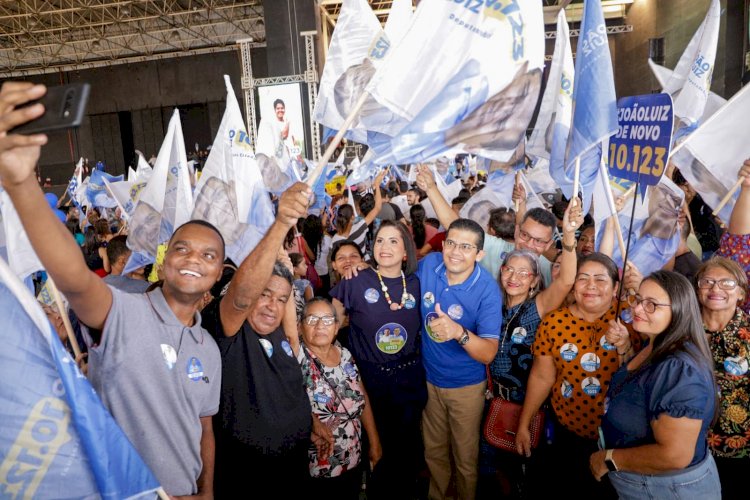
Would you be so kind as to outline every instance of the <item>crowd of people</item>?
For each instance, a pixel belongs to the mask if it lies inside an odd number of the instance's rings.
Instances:
[[[209,223],[193,219],[174,230],[161,263],[123,276],[128,255],[127,226],[89,209],[86,214],[70,208],[65,225],[52,210],[36,180],[35,169],[45,136],[0,136],[0,177],[40,260],[70,304],[70,313],[89,354],[79,361],[100,398],[170,496],[197,498],[248,496],[259,488],[287,498],[359,498],[364,487],[367,498],[540,498],[568,489],[583,498],[744,498],[742,473],[750,467],[750,318],[747,314],[750,265],[750,159],[740,167],[741,191],[726,229],[694,219],[695,192],[686,202],[679,255],[666,268],[644,276],[631,264],[620,270],[608,254],[596,252],[595,232],[579,198],[526,211],[522,187],[514,191],[515,208],[496,208],[486,214],[487,226],[458,215],[462,206],[482,188],[473,179],[455,199],[445,200],[430,169],[420,165],[415,183],[383,182],[384,171],[373,180],[373,193],[335,199],[322,214],[307,214],[311,191],[307,184],[296,183],[279,196],[274,224],[242,263],[227,260],[223,235]],[[513,454],[493,447],[480,432],[493,396],[522,405]],[[40,95],[42,87],[6,82],[0,92],[1,131],[38,116],[39,107],[13,108]],[[529,423],[540,408],[546,416],[540,445],[533,448]],[[63,341],[67,340],[57,310],[45,308]],[[672,176],[688,194],[691,188],[676,172]]]

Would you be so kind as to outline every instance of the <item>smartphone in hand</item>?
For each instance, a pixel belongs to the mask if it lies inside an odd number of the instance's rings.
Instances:
[[[74,83],[52,87],[48,87],[46,94],[39,99],[26,103],[23,107],[39,103],[43,104],[45,108],[45,113],[36,119],[16,127],[7,132],[11,134],[23,134],[27,135],[54,131],[78,127],[82,122],[84,117],[90,89],[90,85],[86,83]]]

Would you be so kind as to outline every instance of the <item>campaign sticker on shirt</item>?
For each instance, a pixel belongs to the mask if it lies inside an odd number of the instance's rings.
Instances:
[[[724,367],[725,371],[731,375],[738,376],[745,375],[748,371],[748,362],[746,358],[738,357],[729,357],[724,360]]]
[[[269,340],[265,339],[258,339],[266,354],[268,358],[271,358],[273,354],[273,346],[271,342]]]
[[[601,390],[601,386],[599,380],[595,377],[587,377],[582,381],[581,386],[584,393],[590,396],[596,396]]]
[[[431,312],[426,315],[425,320],[425,328],[430,338],[434,341],[438,343],[446,342],[442,340],[435,335],[432,330],[430,326],[430,322],[435,319],[439,317],[436,312]]]
[[[365,298],[368,303],[373,304],[377,302],[379,300],[380,294],[375,288],[369,288],[365,291],[364,296]]]
[[[284,340],[281,342],[281,346],[284,351],[288,356],[293,357],[293,352],[291,347],[288,341]]]
[[[348,377],[348,378],[353,379],[355,379],[357,375],[357,372],[355,367],[353,363],[349,362],[344,365],[344,371]]]
[[[318,403],[324,405],[326,405],[331,399],[329,396],[323,393],[316,392],[314,395],[314,400]]]
[[[561,393],[564,398],[570,398],[573,394],[573,385],[566,380],[563,380],[561,386]]]
[[[560,352],[562,357],[565,361],[571,361],[577,357],[578,351],[578,347],[574,344],[570,343],[566,343],[560,348]]]
[[[609,351],[614,350],[616,349],[616,345],[608,343],[606,339],[606,334],[601,337],[599,342],[602,348]]]
[[[161,344],[161,349],[164,360],[169,370],[173,368],[177,360],[177,354],[175,350],[171,345],[167,344]]]
[[[375,335],[375,340],[377,348],[382,352],[389,354],[396,354],[404,347],[407,337],[407,333],[404,327],[397,323],[387,323],[378,330]]]
[[[600,358],[594,353],[588,352],[583,355],[581,359],[581,366],[584,370],[589,372],[596,371],[600,366]]]
[[[404,307],[407,309],[413,309],[416,305],[416,301],[413,295],[411,294],[407,294],[404,303]]]
[[[204,375],[203,369],[202,365],[200,361],[197,357],[192,357],[188,360],[186,372],[188,376],[192,381],[196,382],[202,379]]]
[[[522,344],[527,336],[527,330],[522,327],[518,327],[513,330],[511,337],[511,340],[516,344]]]
[[[433,293],[428,291],[423,296],[423,300],[425,307],[429,308],[433,306],[435,302],[435,298]]]
[[[460,320],[462,317],[464,312],[462,306],[458,304],[454,304],[449,307],[447,313],[449,317],[456,321]]]

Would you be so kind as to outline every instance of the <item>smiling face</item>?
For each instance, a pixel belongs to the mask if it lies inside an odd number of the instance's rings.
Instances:
[[[483,258],[484,252],[477,249],[478,237],[473,233],[467,229],[449,229],[443,248],[443,261],[449,274],[456,278],[463,279],[467,278],[474,270],[475,263]],[[466,245],[472,248],[460,248]]]
[[[285,305],[289,299],[292,288],[288,281],[276,275],[272,275],[260,297],[254,302],[250,311],[247,319],[251,326],[258,334],[265,335],[270,333],[280,326],[284,313]]]
[[[616,287],[609,275],[605,266],[597,262],[591,261],[585,263],[579,268],[573,290],[576,303],[584,312],[602,314],[608,310],[616,293]]]
[[[278,103],[275,107],[275,114],[277,118],[280,122],[284,120],[285,110],[285,105],[280,103]]]
[[[717,312],[723,312],[734,311],[739,303],[744,300],[744,292],[741,286],[737,285],[731,290],[722,289],[719,281],[726,280],[738,281],[732,273],[720,266],[709,266],[700,276],[698,290],[698,297],[701,307],[704,311]],[[712,280],[714,283],[710,288],[706,285],[701,285],[703,280]]]
[[[577,243],[577,251],[583,255],[589,255],[595,251],[595,229],[593,226],[589,226],[582,231]]]
[[[536,283],[539,277],[534,274],[533,268],[527,258],[516,256],[508,260],[501,268],[501,281],[502,287],[508,297],[521,297],[525,298]]]
[[[343,276],[352,266],[362,262],[362,258],[357,248],[351,245],[342,245],[339,249],[334,259],[331,264],[334,270]]]
[[[521,225],[516,226],[515,235],[515,239],[516,249],[523,250],[527,250],[539,255],[545,252],[553,243],[552,237],[553,229],[542,224],[528,217]]]
[[[305,315],[301,323],[301,329],[302,337],[306,345],[313,347],[326,347],[332,344],[335,338],[340,325],[337,321],[330,325],[325,325],[323,321],[319,319],[315,326],[307,324],[307,319],[312,316],[319,318],[324,318],[335,317],[335,313],[332,306],[325,301],[320,300],[311,304],[306,308]]]
[[[670,299],[666,291],[654,281],[645,279],[639,287],[638,298],[644,301],[632,306],[633,318],[633,329],[640,333],[653,336],[662,333],[670,324],[672,317],[672,312],[671,307],[666,305],[671,304]],[[656,304],[653,312],[646,311],[646,301]]]
[[[218,234],[210,228],[197,224],[188,224],[183,226],[174,234],[165,254],[163,267],[165,287],[172,289],[181,294],[201,296],[207,291],[220,279],[223,265],[224,251],[222,242]]]
[[[383,270],[388,269],[393,269],[400,270],[406,256],[405,244],[399,231],[394,227],[383,227],[378,233],[373,248],[373,254],[379,269]]]

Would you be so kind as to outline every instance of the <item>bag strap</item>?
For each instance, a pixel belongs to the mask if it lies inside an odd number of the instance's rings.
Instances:
[[[309,359],[311,359],[314,365],[316,370],[329,386],[332,390],[336,398],[341,405],[344,409],[350,421],[355,419],[354,418],[344,403],[336,387],[325,374],[325,373],[320,362],[309,350],[306,345],[304,348]]]

